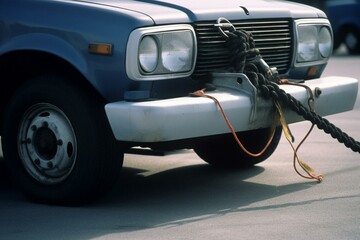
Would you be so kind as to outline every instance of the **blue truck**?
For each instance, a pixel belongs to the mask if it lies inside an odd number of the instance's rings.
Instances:
[[[343,43],[350,54],[356,55],[360,54],[360,17],[358,13],[360,10],[360,0],[346,0],[342,1],[336,0],[328,0],[326,3],[326,12],[333,29],[334,35],[334,49],[336,49]]]
[[[1,0],[0,5],[0,69],[2,86],[0,90],[0,132],[3,155],[11,177],[16,185],[30,200],[52,204],[80,204],[95,200],[107,192],[116,181],[123,163],[124,154],[129,149],[137,146],[155,149],[193,149],[202,159],[215,167],[243,168],[252,166],[265,160],[275,151],[283,130],[278,124],[269,140],[275,113],[273,102],[261,97],[256,89],[244,73],[229,71],[232,53],[227,46],[225,36],[233,30],[242,30],[252,34],[256,47],[269,68],[286,77],[289,81],[300,82],[315,94],[316,113],[323,116],[351,110],[357,97],[358,81],[352,78],[336,76],[330,77],[320,77],[332,53],[333,35],[331,25],[323,11],[309,6],[285,1],[241,0],[211,1],[205,0]],[[256,156],[249,155],[237,145],[214,99],[192,96],[188,94],[205,88],[207,93],[218,100],[237,134],[247,149],[256,153],[268,145],[263,154]],[[278,86],[307,107],[308,95],[306,88],[289,85]],[[302,117],[286,108],[284,112],[288,123],[303,121]]]

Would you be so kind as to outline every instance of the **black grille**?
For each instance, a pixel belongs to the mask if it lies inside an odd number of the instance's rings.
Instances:
[[[267,62],[270,67],[277,67],[279,73],[285,73],[289,67],[292,57],[292,38],[290,21],[286,20],[269,20],[265,21],[230,21],[237,29],[242,29],[252,33],[255,41],[255,45],[259,50],[263,59]],[[198,51],[196,67],[193,76],[202,76],[210,72],[222,70],[226,70],[230,66],[229,59],[230,53],[227,48],[224,40],[217,30],[214,26],[215,22],[199,22],[194,24],[196,34],[198,43]]]

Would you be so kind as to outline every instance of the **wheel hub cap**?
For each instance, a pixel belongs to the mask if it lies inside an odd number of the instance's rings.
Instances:
[[[54,184],[63,181],[71,172],[74,166],[76,159],[76,154],[77,150],[76,139],[74,131],[69,120],[61,110],[55,106],[50,104],[37,104],[32,107],[26,112],[20,125],[19,138],[18,142],[20,156],[25,168],[32,177],[44,184]]]

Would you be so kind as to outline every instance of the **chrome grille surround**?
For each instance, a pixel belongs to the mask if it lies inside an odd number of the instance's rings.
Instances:
[[[293,55],[293,45],[291,20],[280,20],[239,21],[231,21],[237,30],[240,29],[251,32],[254,38],[256,47],[260,50],[261,55],[270,67],[276,67],[280,74],[287,72],[291,63]],[[195,30],[198,44],[197,62],[193,76],[196,77],[203,76],[210,72],[227,70],[230,65],[229,61],[231,54],[226,46],[225,41],[218,31],[216,27],[214,27],[215,21],[213,22],[198,22],[193,25]]]

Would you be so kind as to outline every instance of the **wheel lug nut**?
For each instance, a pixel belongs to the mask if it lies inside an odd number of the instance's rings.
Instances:
[[[32,125],[31,128],[32,131],[36,131],[37,130],[37,126],[36,125]]]
[[[57,145],[61,146],[62,144],[63,146],[63,141],[60,139],[57,140]]]
[[[43,124],[44,127],[48,127],[48,122],[46,121],[44,121]]]
[[[49,168],[53,168],[53,163],[51,161],[47,163],[47,165]]]
[[[35,161],[34,161],[36,165],[40,165],[40,160],[39,159],[35,159]]]

